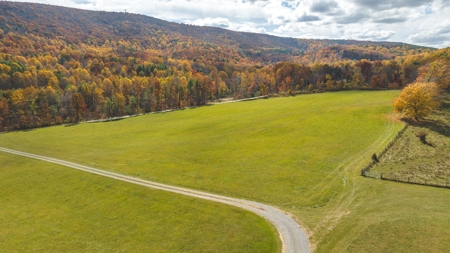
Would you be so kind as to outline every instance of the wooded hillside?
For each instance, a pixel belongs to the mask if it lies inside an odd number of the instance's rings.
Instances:
[[[238,32],[212,27],[202,27],[169,22],[142,15],[110,12],[97,12],[47,5],[27,3],[0,2],[0,28],[6,33],[11,31],[23,34],[32,34],[49,38],[62,38],[66,42],[75,44],[82,43],[87,43],[99,46],[104,45],[107,40],[111,41],[126,40],[133,44],[138,44],[145,48],[154,48],[163,49],[167,57],[178,56],[179,50],[166,50],[180,43],[200,44],[199,46],[228,48],[238,51],[240,57],[248,58],[263,64],[274,63],[284,60],[293,60],[293,57],[308,55],[312,58],[307,60],[320,60],[324,58],[347,59],[363,59],[378,60],[389,59],[393,56],[411,54],[411,50],[415,52],[421,52],[429,49],[402,43],[344,40],[314,40],[287,38],[261,34]]]
[[[258,34],[234,32],[218,28],[194,26],[172,23],[136,14],[87,11],[39,4],[8,2],[1,1],[0,6],[0,129],[4,131],[131,114],[205,104],[209,101],[228,96],[240,98],[271,94],[284,95],[330,90],[371,88],[376,89],[399,88],[415,80],[431,62],[440,59],[439,64],[444,65],[448,63],[448,50],[438,50],[399,43],[293,39]]]

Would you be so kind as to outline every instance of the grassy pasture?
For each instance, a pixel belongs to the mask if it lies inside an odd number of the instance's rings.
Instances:
[[[263,219],[254,214],[229,206],[150,189],[82,172],[35,160],[0,153],[1,166],[0,171],[0,251],[5,252],[244,252],[280,252],[280,243],[274,228]]]
[[[6,134],[0,136],[1,145],[11,148],[69,160],[165,183],[173,184],[256,200],[283,206],[307,206],[324,205],[342,189],[342,179],[322,181],[343,161],[370,146],[389,127],[385,117],[391,109],[391,100],[398,92],[341,92],[227,104],[145,116],[113,122],[60,126]],[[328,184],[319,190],[314,189],[320,183]]]
[[[289,209],[293,213],[309,226],[312,240],[317,252],[377,252],[381,253],[390,252],[402,252],[406,253],[413,252],[447,252],[450,247],[450,195],[449,189],[444,189],[386,181],[360,177],[356,172],[349,178],[347,186],[339,195],[327,205],[321,208]]]
[[[209,191],[225,195],[256,200],[277,206],[294,214],[308,231],[314,248],[318,252],[441,252],[448,246],[450,226],[444,222],[450,219],[450,192],[442,189],[425,189],[421,187],[367,179],[359,176],[361,168],[369,161],[372,154],[381,150],[402,127],[401,123],[390,118],[392,98],[398,95],[398,91],[362,92],[355,91],[330,93],[217,105],[166,113],[148,115],[114,122],[60,126],[0,135],[0,146],[59,158],[156,181]]]

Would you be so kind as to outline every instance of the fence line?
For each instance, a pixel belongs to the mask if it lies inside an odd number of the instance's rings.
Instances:
[[[431,180],[419,179],[413,176],[398,176],[394,174],[388,173],[383,173],[368,171],[364,171],[362,175],[363,176],[367,178],[381,179],[381,180],[397,182],[405,183],[424,186],[428,186],[442,188],[450,189],[450,182],[440,183],[433,180]]]
[[[433,187],[450,189],[450,182],[441,183],[431,180],[419,179],[413,176],[398,176],[394,174],[390,173],[383,173],[375,172],[371,171],[374,165],[378,163],[378,159],[382,158],[386,153],[395,143],[402,135],[409,126],[405,124],[402,130],[400,130],[390,143],[377,155],[376,153],[372,158],[372,161],[365,166],[361,171],[361,175],[368,178],[380,179],[382,180],[398,182],[417,185],[425,186],[429,186]]]
[[[422,179],[417,179],[414,177],[409,177],[393,175],[389,173],[387,177],[386,178],[385,173],[381,173],[380,177],[378,177],[382,180],[392,181],[397,182],[412,184],[426,186],[430,186],[434,187],[450,189],[450,182],[440,183],[439,183],[435,181]]]
[[[377,163],[379,159],[383,157],[386,153],[395,143],[401,136],[406,130],[408,127],[408,125],[406,123],[404,126],[390,142],[378,155],[376,154],[372,157],[372,161],[367,164],[361,171],[361,175],[366,177],[379,178],[380,178],[380,176],[376,176],[370,175],[375,173],[371,172],[370,173],[370,169]]]

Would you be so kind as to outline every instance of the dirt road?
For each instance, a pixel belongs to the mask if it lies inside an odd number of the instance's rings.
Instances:
[[[282,252],[287,253],[309,253],[308,242],[306,234],[302,231],[297,223],[290,217],[277,208],[256,202],[222,196],[205,192],[162,184],[120,174],[106,171],[66,161],[62,160],[38,155],[13,150],[0,147],[0,151],[7,153],[44,161],[99,175],[147,187],[171,192],[222,203],[242,208],[257,214],[264,218],[274,225],[278,231],[281,239],[283,248]]]

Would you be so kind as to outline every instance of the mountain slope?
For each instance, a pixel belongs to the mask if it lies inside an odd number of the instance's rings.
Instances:
[[[352,59],[367,58],[371,60],[389,59],[403,53],[398,51],[423,50],[424,48],[402,43],[341,40],[313,40],[279,37],[268,35],[232,31],[219,28],[194,26],[169,22],[147,16],[134,14],[84,10],[40,4],[9,2],[1,1],[0,6],[0,28],[6,33],[13,31],[23,34],[27,33],[49,37],[62,37],[69,43],[93,43],[101,46],[107,40],[118,40],[122,39],[139,43],[144,47],[155,47],[152,38],[160,38],[165,34],[169,46],[179,41],[211,44],[240,51],[242,57],[248,57],[253,61],[260,62],[264,64],[295,59],[295,56],[302,56],[306,54],[315,54],[314,59],[320,60],[325,53],[316,54],[319,50],[336,54],[338,58],[348,58]],[[350,49],[359,53],[349,56],[344,52]],[[382,52],[376,51],[377,47],[386,49]]]

